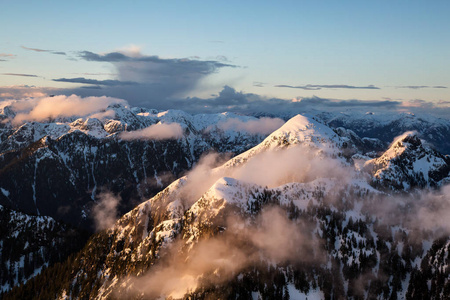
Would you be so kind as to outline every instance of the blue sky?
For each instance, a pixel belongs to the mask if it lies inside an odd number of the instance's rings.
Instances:
[[[134,96],[141,97],[147,93],[163,98],[212,97],[220,92],[224,86],[263,97],[287,99],[315,96],[336,99],[383,100],[404,100],[449,101],[450,75],[450,1],[280,1],[275,2],[239,1],[216,2],[208,1],[18,1],[2,0],[0,14],[0,85],[4,94],[10,86],[28,85],[40,88],[57,88],[66,93],[70,92],[99,95],[103,92],[109,96],[132,97],[135,86],[122,83],[135,81],[143,89]],[[84,50],[95,54],[124,53],[128,59],[120,63],[102,59],[90,60],[80,55]],[[189,65],[174,69],[185,58],[192,61],[209,62],[209,69],[203,69],[194,75]],[[149,58],[156,55],[161,61],[151,64],[142,59],[130,62],[130,57]],[[163,80],[164,92],[152,89]],[[161,64],[166,66],[160,77],[157,69]],[[81,84],[87,80],[95,80],[95,84]],[[121,84],[112,89],[107,84]],[[173,92],[169,94],[173,82]]]

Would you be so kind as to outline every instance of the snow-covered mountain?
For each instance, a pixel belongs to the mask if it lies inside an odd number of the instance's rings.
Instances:
[[[185,298],[275,299],[330,298],[374,298],[443,299],[449,294],[450,288],[448,255],[450,226],[443,218],[450,212],[450,201],[445,179],[449,176],[449,158],[431,149],[415,135],[407,134],[394,141],[391,147],[377,158],[368,157],[359,147],[361,140],[345,129],[334,130],[312,118],[299,115],[294,117],[256,146],[213,169],[204,168],[200,162],[193,170],[123,216],[109,229],[93,236],[82,251],[70,263],[70,270],[51,268],[9,296],[25,295],[39,289],[38,282],[52,280],[52,274],[61,273],[61,279],[44,291],[51,298],[132,298],[155,299],[160,297]],[[416,174],[422,174],[425,182],[415,183]],[[386,189],[387,184],[398,179],[398,184]]]
[[[24,212],[51,216],[59,220],[86,227],[91,223],[90,214],[99,194],[105,190],[119,195],[122,200],[119,207],[119,212],[124,213],[128,211],[143,199],[151,196],[162,189],[172,180],[191,168],[204,153],[212,151],[223,153],[241,153],[265,139],[266,133],[244,131],[239,127],[220,127],[230,121],[246,124],[257,119],[228,113],[209,115],[191,115],[181,111],[172,110],[160,112],[141,108],[132,108],[119,104],[107,106],[106,110],[82,117],[61,117],[50,120],[33,121],[18,125],[14,123],[15,112],[9,107],[3,107],[0,117],[4,120],[0,126],[0,187],[4,192],[0,193],[0,204]],[[142,130],[160,124],[177,124],[182,134],[165,138],[150,136],[146,137]]]
[[[288,114],[255,114],[255,116],[262,116],[279,117],[287,120],[299,113],[305,116],[313,117],[319,120],[333,129],[343,128],[354,131],[360,138],[370,142],[368,139],[376,139],[387,145],[393,141],[395,137],[399,136],[409,131],[413,131],[418,133],[419,137],[425,140],[443,154],[450,154],[450,119],[419,112],[414,113],[406,108],[402,111],[397,110],[377,109],[367,111],[360,108],[345,109],[341,109],[330,107],[324,110],[306,109]]]
[[[445,182],[449,182],[450,178],[448,178],[450,170],[450,157],[442,155],[434,150],[419,138],[415,132],[408,132],[397,138],[383,155],[366,162],[366,168],[370,169],[374,177],[374,184],[382,186],[386,188],[401,190],[408,190],[415,187],[432,187],[441,185]]]

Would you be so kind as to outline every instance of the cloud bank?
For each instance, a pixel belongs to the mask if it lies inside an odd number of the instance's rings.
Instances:
[[[18,101],[10,101],[9,104],[17,113],[12,121],[13,124],[18,125],[28,121],[43,121],[54,118],[61,117],[86,116],[87,115],[104,110],[110,105],[118,103],[123,104],[127,104],[124,100],[107,97],[90,97],[82,98],[76,95],[66,96],[59,95],[61,96],[36,98]]]
[[[352,111],[362,113],[369,111],[382,113],[389,112],[411,112],[418,115],[429,114],[448,119],[450,115],[450,101],[445,100],[435,101],[427,101],[419,99],[409,100],[362,100],[354,99],[346,100],[321,98],[316,96],[290,99],[269,98],[256,94],[237,91],[229,86],[224,86],[217,96],[206,98],[189,97],[185,98],[158,98],[155,93],[149,96],[153,87],[135,81],[105,80],[106,81],[81,78],[67,79],[67,81],[87,81],[85,87],[71,89],[41,88],[30,86],[20,86],[0,87],[0,100],[17,99],[63,94],[67,96],[75,94],[81,97],[90,97],[95,94],[98,98],[105,95],[111,98],[119,97],[128,101],[131,105],[163,110],[176,108],[193,114],[206,113],[232,112],[245,115],[271,116],[275,117],[281,116],[285,119],[299,113],[305,113],[313,111],[334,112]]]

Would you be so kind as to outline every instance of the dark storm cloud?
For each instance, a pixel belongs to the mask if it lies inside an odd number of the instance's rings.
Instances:
[[[22,46],[20,47],[23,48],[23,49],[32,51],[37,52],[43,52],[59,55],[66,55],[66,53],[61,51],[47,50],[43,49],[33,48]]]
[[[311,84],[299,86],[286,85],[282,84],[283,85],[276,85],[273,87],[288,88],[296,89],[311,90],[332,89],[380,89],[380,88],[373,85],[363,86],[342,85],[311,85]]]
[[[77,78],[65,78],[53,79],[53,81],[58,82],[78,83],[85,84],[95,85],[114,86],[133,85],[137,85],[138,83],[130,81],[109,80],[102,80],[88,79],[83,77],[79,77]]]
[[[14,76],[29,77],[39,77],[39,76],[32,74],[15,73],[1,73],[1,75]]]
[[[237,68],[237,66],[218,60],[202,60],[195,58],[161,58],[158,56],[143,55],[138,52],[113,52],[102,54],[86,51],[78,52],[78,57],[83,60],[93,62],[100,62],[112,64],[117,74],[115,80],[110,82],[86,80],[77,78],[77,83],[89,84],[102,86],[101,90],[88,90],[81,88],[72,89],[71,91],[82,96],[98,96],[103,95],[126,99],[132,105],[159,108],[167,107],[171,99],[179,99],[184,97],[189,92],[195,89],[201,80],[225,67],[233,68]],[[133,82],[137,84],[119,84],[124,82],[129,83]],[[76,82],[71,79],[71,82]]]

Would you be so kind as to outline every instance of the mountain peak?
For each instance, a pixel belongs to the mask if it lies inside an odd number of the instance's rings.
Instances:
[[[450,167],[450,162],[449,158],[434,150],[421,140],[416,132],[409,131],[403,134],[395,139],[387,151],[377,158],[371,160],[366,163],[366,167],[370,167],[376,183],[392,189],[408,190],[412,187],[416,187],[435,186],[440,184],[440,181],[449,175]]]

